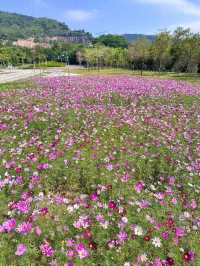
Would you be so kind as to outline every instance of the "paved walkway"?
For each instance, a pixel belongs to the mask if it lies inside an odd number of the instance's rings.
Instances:
[[[11,69],[13,70],[6,69],[0,70],[0,83],[5,83],[20,80],[27,79],[36,76],[42,76],[53,77],[66,76],[71,75],[69,76],[77,75],[75,74],[69,73],[69,75],[66,71],[66,69],[62,68],[48,68],[48,69],[44,71],[39,69],[25,69],[27,70],[19,69]]]

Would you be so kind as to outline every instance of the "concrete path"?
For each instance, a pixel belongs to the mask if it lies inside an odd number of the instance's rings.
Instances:
[[[27,79],[35,76],[50,77],[69,76],[67,75],[73,76],[77,74],[68,73],[70,74],[68,74],[65,68],[49,68],[44,71],[39,69],[25,69],[27,70],[19,69],[11,69],[13,70],[6,69],[0,70],[0,83],[5,83],[20,80]]]

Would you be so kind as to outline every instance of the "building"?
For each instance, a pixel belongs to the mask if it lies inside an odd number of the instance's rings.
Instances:
[[[20,47],[24,47],[32,49],[38,47],[48,48],[51,46],[47,43],[39,43],[35,42],[34,38],[31,38],[27,39],[19,39],[13,43],[15,45]]]

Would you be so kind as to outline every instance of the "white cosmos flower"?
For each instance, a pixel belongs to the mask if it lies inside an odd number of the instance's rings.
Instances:
[[[73,206],[69,205],[67,208],[67,211],[70,213],[72,213],[74,210]]]
[[[161,239],[158,237],[154,237],[152,240],[152,244],[156,247],[161,247],[162,246]]]
[[[128,222],[128,218],[126,217],[122,217],[122,222],[126,224]]]
[[[136,226],[134,230],[135,235],[140,236],[142,236],[144,234],[143,229],[141,226]]]
[[[142,262],[146,262],[148,259],[146,253],[142,254],[140,257],[140,261]]]

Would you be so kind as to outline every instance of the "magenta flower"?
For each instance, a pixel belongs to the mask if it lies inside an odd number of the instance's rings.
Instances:
[[[9,219],[2,224],[3,229],[8,232],[12,231],[16,226],[16,221],[13,217],[12,219]]]
[[[63,265],[65,266],[75,266],[75,264],[71,262],[68,262]]]
[[[46,242],[40,245],[40,249],[41,251],[44,256],[49,257],[53,256],[55,251],[53,249],[49,244],[50,243]]]
[[[15,204],[14,204],[13,208],[14,208],[21,212],[22,213],[27,214],[29,211],[29,206],[28,202],[23,200],[24,201],[20,201]]]
[[[73,257],[75,254],[74,250],[71,249],[66,251],[66,256],[69,257]]]
[[[69,247],[73,247],[75,243],[76,242],[72,239],[67,239],[66,242],[66,246]]]
[[[37,168],[40,172],[41,171],[45,170],[49,168],[49,164],[47,163],[42,163],[38,165]]]
[[[48,212],[48,208],[46,207],[42,208],[39,210],[39,211],[41,215],[45,216]]]
[[[23,244],[18,244],[17,247],[17,249],[15,253],[16,256],[21,256],[25,253],[27,249],[25,245]]]
[[[96,192],[94,192],[90,194],[90,197],[91,201],[97,201],[98,200],[98,196]]]
[[[176,227],[175,232],[176,237],[183,237],[185,234],[185,229],[181,227]]]
[[[134,188],[137,193],[140,193],[145,186],[145,183],[143,181],[139,181],[135,183]]]
[[[123,242],[127,240],[128,238],[128,236],[126,232],[124,231],[120,231],[117,236],[119,241],[119,242]]]
[[[79,243],[81,244],[77,244],[75,247],[76,252],[77,252],[80,259],[81,259],[85,258],[89,256],[89,252],[88,251],[83,243]]]
[[[171,186],[175,184],[175,177],[174,176],[170,176],[169,178],[168,176],[168,182],[170,186],[171,184]]]
[[[165,240],[167,240],[169,237],[169,233],[166,231],[165,231],[161,233],[162,238]]]
[[[8,128],[6,124],[4,123],[0,123],[0,130],[6,130]]]
[[[121,177],[121,181],[126,183],[126,181],[127,183],[130,178],[128,173],[126,173]]]
[[[195,256],[195,254],[191,251],[187,251],[185,252],[184,252],[183,256],[183,260],[188,263],[194,260]]]
[[[114,201],[110,200],[112,201],[109,201],[108,206],[109,209],[116,209],[117,205]]]
[[[32,229],[32,224],[29,222],[24,222],[20,224],[19,224],[16,230],[18,232],[22,234],[26,234],[30,232]]]

